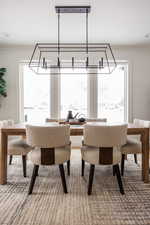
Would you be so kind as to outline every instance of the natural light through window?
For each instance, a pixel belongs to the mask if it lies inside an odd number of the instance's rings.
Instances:
[[[126,112],[126,105],[127,97],[125,96],[127,91],[126,88],[127,88],[125,84],[126,77],[125,76],[125,67],[121,65],[119,65],[112,74],[105,76],[107,75],[99,75],[98,78],[98,117],[101,118],[106,118],[111,122],[122,122],[126,120],[125,116]]]
[[[30,70],[28,66],[24,66],[23,68],[24,90],[24,117],[25,121],[30,122],[44,122],[45,120],[45,118],[49,117],[50,113],[50,77],[48,76],[41,75],[37,75],[33,72]]]
[[[87,75],[83,75],[77,74],[76,75],[75,70],[69,72],[71,73],[70,75],[68,70],[67,73],[69,74],[61,74],[60,83],[60,106],[60,110],[61,118],[66,118],[67,114],[67,113],[70,109],[74,114],[78,112],[86,117],[87,115]]]

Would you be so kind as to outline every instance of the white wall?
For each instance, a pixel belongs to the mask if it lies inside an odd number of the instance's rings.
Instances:
[[[129,47],[117,48],[115,52],[115,54],[116,58],[125,59],[129,60],[129,66],[130,86],[130,105],[131,111],[132,113],[131,118],[137,118],[150,120],[150,46],[142,46],[140,47]]]
[[[20,61],[25,59],[29,60],[29,58],[32,52],[32,48],[30,47],[1,47],[0,50],[0,67],[4,67],[8,70],[7,71],[5,78],[7,83],[7,97],[5,98],[0,97],[0,105],[1,103],[0,112],[0,120],[3,119],[7,119],[11,118],[15,120],[16,122],[19,121],[19,65]],[[33,87],[28,87],[31,88]]]
[[[130,94],[130,120],[136,117],[138,118],[150,120],[150,46],[142,46],[138,47],[132,46],[128,46],[124,47],[113,47],[115,58],[119,60],[127,60],[129,63],[129,72],[130,90],[129,88]],[[8,94],[7,98],[0,98],[0,105],[1,103],[0,112],[0,119],[6,119],[11,118],[15,120],[16,122],[19,121],[19,88],[18,90],[19,82],[19,62],[23,60],[29,60],[33,50],[33,46],[10,46],[6,47],[0,47],[0,67],[4,67],[7,68],[6,80],[7,82],[7,94]]]

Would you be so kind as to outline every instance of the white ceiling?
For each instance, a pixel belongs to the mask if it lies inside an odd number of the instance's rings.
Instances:
[[[150,44],[150,38],[145,38],[146,34],[150,33],[150,0],[77,0],[25,0],[0,0],[0,44],[32,44],[38,42],[57,42],[57,16],[54,9],[55,5],[91,5],[91,12],[89,15],[89,42],[109,42],[115,45],[127,45]],[[85,42],[85,14],[61,14],[61,36],[60,40],[63,42]]]

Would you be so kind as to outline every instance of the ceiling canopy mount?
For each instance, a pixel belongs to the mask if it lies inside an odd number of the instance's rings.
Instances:
[[[88,14],[91,10],[91,6],[55,6],[56,13],[87,13],[88,11]]]

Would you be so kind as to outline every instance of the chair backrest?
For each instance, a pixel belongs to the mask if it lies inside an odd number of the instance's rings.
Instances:
[[[26,125],[26,131],[27,143],[33,147],[48,148],[52,148],[65,146],[69,144],[70,142],[70,129],[69,125],[61,125],[43,126],[38,126]]]
[[[95,118],[88,119],[87,117],[86,121],[89,122],[107,122],[107,118],[97,118],[93,119]]]
[[[97,123],[98,124],[88,124],[84,125],[84,144],[89,146],[100,147],[108,147],[121,146],[125,144],[126,144],[127,132],[127,124],[117,125],[111,125],[105,124],[107,125],[101,125]]]
[[[145,127],[150,128],[150,121],[146,120],[136,119],[135,118],[133,123],[137,126],[140,127]]]
[[[6,120],[0,120],[0,128],[3,127],[5,127],[14,125],[14,120],[10,119]]]
[[[134,122],[135,126],[139,127],[143,127],[150,128],[150,121],[146,120],[136,119],[135,118],[133,124]],[[149,143],[150,141],[150,131],[149,133]]]

